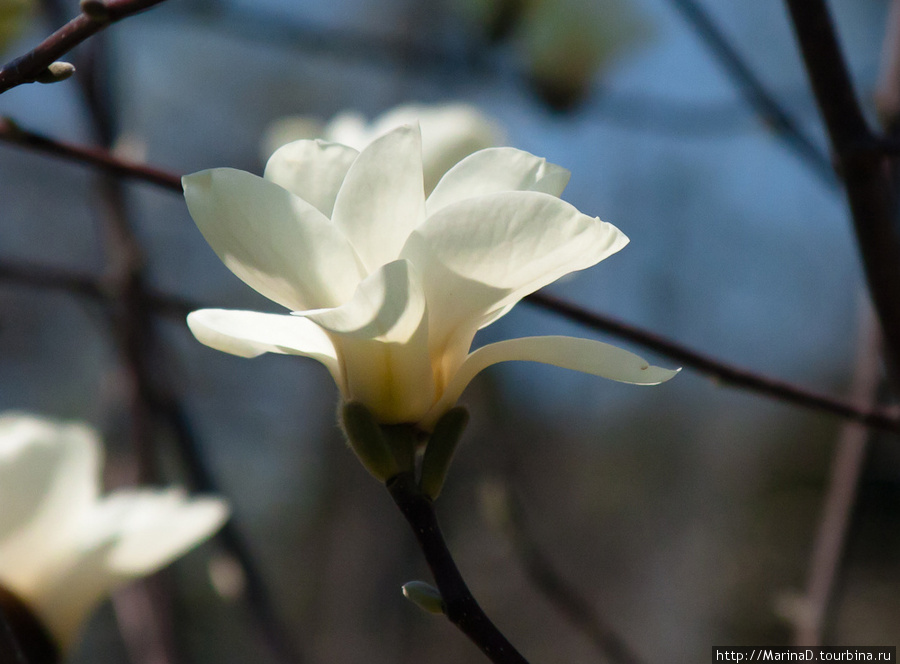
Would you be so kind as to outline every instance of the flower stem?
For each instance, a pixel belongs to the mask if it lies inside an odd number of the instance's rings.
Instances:
[[[419,490],[412,473],[405,472],[391,478],[386,484],[388,491],[411,527],[428,564],[446,606],[445,613],[448,619],[477,645],[494,664],[528,664],[526,659],[517,651],[486,615],[472,595],[460,573],[442,535],[431,499]]]

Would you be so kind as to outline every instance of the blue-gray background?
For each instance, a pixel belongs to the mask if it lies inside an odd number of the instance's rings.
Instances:
[[[569,113],[551,111],[531,89],[518,43],[490,47],[449,1],[422,4],[411,0],[249,1],[172,1],[107,30],[123,144],[150,163],[180,173],[223,165],[261,172],[260,140],[268,123],[285,115],[329,116],[351,108],[373,117],[399,103],[468,101],[502,125],[510,143],[567,167],[574,174],[563,198],[625,230],[632,243],[616,257],[551,287],[557,293],[741,365],[839,395],[847,392],[865,293],[843,196],[782,143],[742,100],[741,93],[669,0],[622,0],[639,23],[638,38],[594,76],[587,99]],[[482,511],[490,486],[511,485],[526,507],[528,523],[548,554],[647,661],[705,661],[711,645],[789,642],[793,601],[804,585],[838,421],[712,384],[688,370],[664,386],[642,389],[539,365],[507,365],[486,371],[466,392],[474,419],[439,507],[460,565],[489,613],[533,661],[596,661],[596,651],[529,583],[508,539]],[[443,622],[419,614],[399,596],[399,584],[428,574],[389,499],[343,446],[334,425],[336,390],[316,363],[275,356],[243,361],[195,343],[182,324],[164,322],[160,372],[189,408],[213,470],[234,504],[236,524],[248,539],[297,644],[312,663],[479,661],[477,652]],[[105,434],[113,461],[128,449],[117,357],[99,312],[68,295],[0,283],[0,407],[92,422]],[[0,257],[100,273],[104,269],[93,176],[87,169],[0,145]],[[896,644],[900,612],[896,462],[867,474],[877,491],[865,493],[827,641],[853,645]],[[216,306],[273,309],[223,267],[193,225],[179,196],[134,184],[132,199],[154,286]],[[703,3],[740,53],[824,151],[824,139],[782,3],[771,0]],[[185,591],[178,615],[191,661],[267,661],[240,609],[214,593],[205,573],[220,551],[211,545],[187,559],[178,577]],[[0,96],[0,112],[51,136],[87,141],[86,116],[72,81],[54,86],[23,86]],[[888,3],[884,0],[836,0],[831,3],[861,99],[871,110]],[[522,304],[477,341],[534,334],[598,335]],[[95,620],[75,661],[109,660],[120,651],[108,611]],[[454,55],[437,64],[404,49],[374,52],[368,41],[407,41]],[[38,19],[7,54],[11,58],[50,30]],[[472,67],[457,56],[472,47],[479,57]]]

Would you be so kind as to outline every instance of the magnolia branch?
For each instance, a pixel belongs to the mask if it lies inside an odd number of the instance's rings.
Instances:
[[[411,473],[401,473],[387,482],[387,488],[395,502],[412,529],[434,578],[444,604],[444,613],[451,622],[475,643],[494,664],[528,664],[527,660],[520,654],[490,620],[475,600],[461,575],[441,533],[431,499],[420,491]]]
[[[521,502],[515,492],[507,486],[500,486],[498,496],[503,503],[502,517],[496,525],[506,534],[532,585],[593,643],[603,660],[616,664],[642,664],[642,660],[622,636],[618,634],[578,586],[565,578],[528,529]]]
[[[0,141],[19,146],[66,160],[88,165],[108,174],[121,178],[136,179],[181,193],[180,178],[176,175],[135,162],[120,158],[108,150],[87,146],[74,144],[46,137],[38,133],[25,130],[9,118],[0,118]]]
[[[166,0],[84,0],[81,4],[83,12],[64,25],[29,52],[9,62],[0,69],[0,94],[21,84],[32,83],[40,79],[51,65],[82,42],[114,22],[144,11]]]
[[[868,125],[856,98],[825,0],[786,0],[803,60],[836,157],[837,169],[842,175],[870,292],[882,327],[895,388],[900,384],[900,232],[895,221],[896,198],[885,157],[877,151],[859,150],[860,146],[878,144],[879,140]]]
[[[827,186],[834,187],[835,175],[829,159],[803,131],[771,94],[699,3],[694,0],[671,0],[672,4],[682,13],[708,47],[741,92],[747,102],[775,132],[810,168]]]
[[[525,301],[592,328],[635,343],[719,382],[797,406],[827,413],[874,428],[896,433],[900,432],[900,419],[894,411],[863,407],[722,361],[656,334],[545,293],[536,293],[527,297]],[[0,119],[0,141],[90,166],[117,176],[150,183],[176,193],[183,193],[179,175],[121,159],[108,151],[61,142],[26,130],[11,121]],[[0,279],[12,280],[41,287],[66,290],[101,299],[108,296],[102,279],[8,260],[0,264]],[[145,303],[158,314],[180,318],[202,306],[198,303],[150,291],[144,293]]]
[[[882,409],[872,409],[854,404],[800,387],[790,383],[723,362],[656,334],[610,317],[593,312],[545,293],[536,293],[527,297],[526,301],[564,316],[569,319],[590,327],[636,343],[722,383],[802,407],[829,413],[850,421],[861,423],[870,427],[900,433],[900,421],[894,412]]]

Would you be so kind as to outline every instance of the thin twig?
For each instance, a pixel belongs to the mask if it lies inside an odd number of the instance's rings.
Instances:
[[[873,428],[900,433],[900,421],[891,410],[865,408],[756,372],[719,360],[648,331],[542,292],[529,295],[525,301],[592,328],[635,343],[709,377],[735,388],[751,391],[767,397],[802,407],[825,412],[846,419],[859,422]],[[179,175],[121,160],[108,151],[88,149],[69,143],[65,152],[44,149],[45,143],[54,144],[54,139],[44,138],[39,149],[47,153],[90,166],[112,171],[117,174],[158,184],[173,192],[182,193]],[[157,312],[178,317],[200,308],[200,304],[158,293],[146,293],[147,301]],[[56,282],[39,274],[42,268],[33,267],[37,273],[16,273],[8,275],[9,263],[5,267],[0,263],[0,278],[14,278],[40,285],[65,289],[66,274],[55,274]],[[91,291],[82,284],[78,292]],[[163,177],[148,176],[148,170]],[[77,281],[82,275],[68,275]],[[0,141],[4,138],[0,122]],[[30,133],[17,128],[20,133]]]
[[[105,278],[85,273],[5,258],[0,263],[0,281],[7,281],[26,286],[66,292],[102,302],[115,297],[110,285]],[[182,321],[192,311],[203,307],[199,304],[187,299],[149,289],[142,293],[144,307],[150,309],[155,315],[173,318]]]
[[[523,657],[489,619],[472,595],[456,565],[444,539],[438,524],[432,501],[419,490],[411,473],[404,472],[388,481],[387,488],[395,502],[412,529],[431,571],[445,606],[444,613],[449,620],[480,648],[483,653],[495,664],[527,664],[527,660]]]
[[[47,69],[47,67],[70,51],[82,42],[114,22],[144,11],[166,0],[106,0],[103,4],[103,9],[94,11],[91,16],[81,13],[64,25],[29,52],[9,62],[0,69],[0,93],[22,84],[35,82]]]
[[[821,411],[874,428],[894,432],[900,432],[900,422],[894,412],[883,409],[872,409],[812,391],[778,379],[723,362],[651,332],[591,311],[542,292],[527,296],[526,301],[598,330],[629,340],[724,384],[756,393],[797,406]]]
[[[114,176],[142,181],[174,191],[181,192],[181,182],[177,175],[118,157],[108,150],[70,143],[46,137],[38,133],[23,129],[9,118],[0,118],[0,141],[71,161],[88,165]]]
[[[870,431],[854,423],[846,423],[842,428],[835,452],[825,501],[813,549],[805,595],[796,617],[795,645],[809,647],[822,645],[824,625],[843,553],[857,492],[858,483],[864,464]],[[880,336],[873,317],[867,307],[860,328],[860,335],[855,372],[849,396],[855,400],[872,402],[876,400],[880,377]]]
[[[748,102],[775,132],[777,136],[803,160],[825,185],[834,188],[837,184],[834,171],[829,158],[803,131],[790,115],[782,107],[744,60],[706,11],[696,0],[671,0],[706,44]]]
[[[245,540],[233,519],[228,519],[215,536],[240,569],[245,586],[243,593],[248,612],[264,641],[278,661],[288,664],[297,664],[303,661],[303,657],[287,632],[275,610],[264,579],[260,572]],[[155,390],[153,396],[153,404],[156,411],[162,415],[175,434],[182,460],[187,470],[193,490],[208,494],[222,494],[221,488],[216,481],[204,458],[198,436],[181,402],[171,396]]]
[[[562,613],[578,629],[588,637],[605,660],[621,664],[642,664],[642,660],[625,640],[600,613],[593,603],[585,597],[577,587],[566,579],[528,530],[520,501],[507,486],[501,486],[504,520],[499,524],[508,536],[528,578],[536,589]]]
[[[858,243],[861,252],[870,293],[883,330],[891,378],[895,388],[900,387],[900,230],[894,222],[896,199],[887,160],[878,155],[860,154],[856,147],[878,140],[866,122],[856,97],[825,0],[786,0],[799,46],[814,93],[836,156],[837,166],[843,177]]]
[[[900,118],[900,0],[891,0],[886,24],[885,37],[882,48],[880,72],[877,88],[874,96],[879,115],[887,133],[891,135],[896,135],[897,123]]]
[[[96,184],[101,206],[100,223],[105,240],[106,278],[111,296],[104,301],[111,331],[119,350],[123,381],[123,395],[129,415],[129,436],[132,452],[128,484],[156,484],[160,481],[154,437],[154,413],[150,397],[152,392],[150,371],[153,321],[142,305],[145,279],[143,250],[133,231],[130,211],[124,181],[104,172]],[[172,609],[173,595],[170,579],[162,572],[133,584],[113,597],[113,604],[120,630],[131,660],[137,664],[176,664],[181,660]],[[118,119],[106,70],[108,54],[102,34],[91,43],[92,49],[79,60],[83,75],[78,80],[91,130],[100,145],[108,150],[117,138]],[[61,15],[64,10],[59,0],[43,0],[48,15]],[[110,4],[100,4],[105,15]]]

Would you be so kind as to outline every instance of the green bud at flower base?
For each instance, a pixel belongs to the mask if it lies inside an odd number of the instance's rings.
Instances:
[[[469,419],[468,411],[463,406],[458,406],[451,409],[438,420],[426,446],[422,463],[420,485],[421,490],[433,500],[437,498],[441,491],[455,450]]]
[[[360,402],[348,402],[341,407],[341,422],[343,430],[352,449],[368,471],[381,482],[385,482],[399,473],[400,468],[388,442],[380,426],[368,408]]]
[[[402,586],[402,591],[405,597],[415,604],[424,611],[434,614],[444,614],[445,605],[440,593],[437,589],[429,584],[422,581],[410,581]]]

